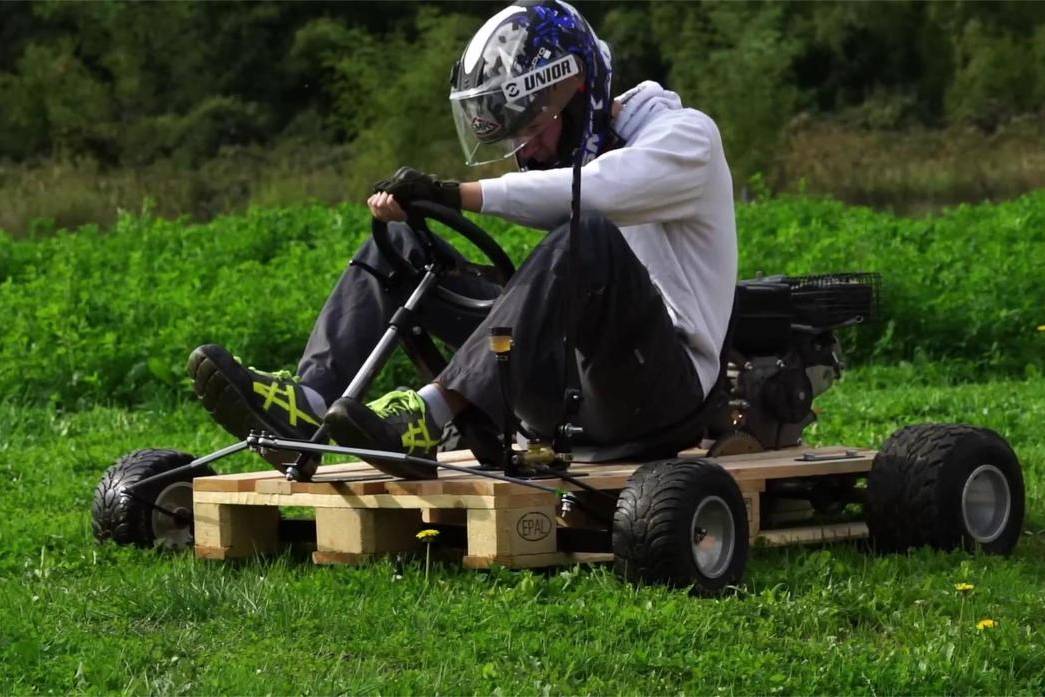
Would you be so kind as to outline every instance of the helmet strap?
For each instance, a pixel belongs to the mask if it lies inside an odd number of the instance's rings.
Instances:
[[[562,420],[556,431],[553,449],[560,454],[572,452],[572,438],[582,432],[575,422],[583,397],[576,361],[576,333],[579,316],[580,292],[583,281],[580,277],[582,269],[578,261],[579,230],[581,213],[581,173],[584,159],[583,142],[583,130],[588,121],[589,100],[582,98],[582,118],[575,120],[581,130],[573,152],[571,214],[568,233],[566,287],[564,295],[565,310],[564,361]]]

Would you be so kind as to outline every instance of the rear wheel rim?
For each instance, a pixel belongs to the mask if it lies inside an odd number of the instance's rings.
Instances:
[[[158,546],[170,549],[183,549],[193,544],[193,534],[191,522],[192,510],[192,484],[188,482],[175,482],[162,490],[155,500],[155,505],[179,514],[176,519],[161,510],[152,509],[151,520],[154,538]]]
[[[1000,469],[993,465],[982,465],[974,470],[966,480],[962,493],[962,512],[964,525],[970,536],[978,543],[985,544],[994,541],[1002,534],[1009,520],[1011,509],[1011,494],[1007,479]]]
[[[703,499],[698,506],[692,518],[690,536],[693,558],[699,572],[707,578],[718,578],[726,572],[732,560],[735,544],[735,528],[731,510],[726,502],[718,496],[710,496]]]

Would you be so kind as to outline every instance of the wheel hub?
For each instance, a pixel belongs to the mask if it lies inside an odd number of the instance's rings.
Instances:
[[[731,512],[725,501],[717,496],[711,496],[702,500],[695,511],[691,525],[691,542],[693,558],[700,573],[708,578],[717,578],[726,572],[732,560],[735,543],[735,529]]]
[[[982,544],[990,543],[999,537],[1007,525],[1011,509],[1011,495],[1007,479],[1000,469],[993,465],[981,465],[972,472],[966,481],[962,493],[962,514],[965,528],[975,541]]]
[[[151,515],[152,527],[156,544],[169,549],[181,549],[193,545],[192,514],[192,484],[188,482],[175,482],[162,490],[155,500],[157,506],[175,513],[174,518],[161,510],[153,509]]]

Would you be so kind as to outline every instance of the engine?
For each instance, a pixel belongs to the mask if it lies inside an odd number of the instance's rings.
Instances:
[[[709,425],[708,434],[722,451],[739,452],[781,448],[800,444],[804,428],[816,420],[812,402],[840,377],[845,366],[835,331],[867,322],[877,316],[880,279],[876,273],[842,273],[815,276],[773,276],[738,282],[730,340],[725,354],[726,366],[724,382],[718,386],[725,393]]]

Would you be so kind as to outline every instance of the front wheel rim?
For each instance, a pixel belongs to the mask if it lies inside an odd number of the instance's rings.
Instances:
[[[722,576],[728,568],[732,560],[735,544],[735,527],[731,510],[726,502],[718,496],[711,496],[703,499],[698,506],[692,518],[690,536],[693,559],[699,572],[707,578],[712,579]]]
[[[962,514],[965,527],[970,536],[979,544],[987,544],[999,538],[1008,523],[1011,510],[1011,493],[1007,479],[1000,469],[993,465],[982,465],[974,470],[966,480],[962,493]]]
[[[151,513],[151,521],[154,538],[158,546],[170,549],[183,549],[193,544],[192,518],[192,497],[193,491],[191,482],[175,482],[162,490],[155,500],[156,506],[179,514],[177,519],[160,510],[154,508]]]

